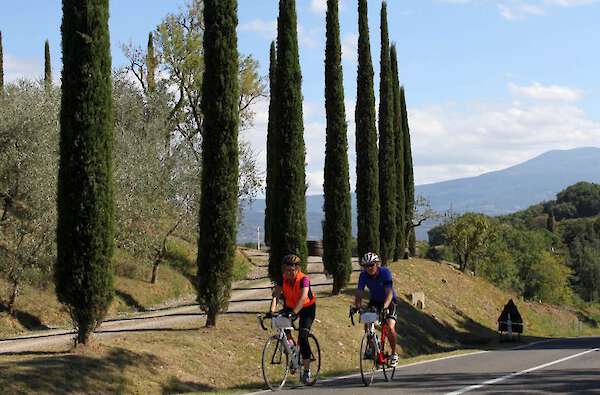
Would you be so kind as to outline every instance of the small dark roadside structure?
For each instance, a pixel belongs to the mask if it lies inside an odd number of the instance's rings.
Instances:
[[[511,298],[504,307],[502,312],[498,320],[498,331],[501,336],[505,333],[508,335],[509,340],[513,340],[513,334],[517,334],[519,341],[524,326],[522,318],[515,304]]]

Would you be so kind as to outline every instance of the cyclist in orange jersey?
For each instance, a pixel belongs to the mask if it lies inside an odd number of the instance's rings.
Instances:
[[[299,334],[298,341],[303,362],[304,370],[301,380],[305,383],[311,381],[310,364],[311,351],[308,339],[309,333],[316,314],[316,297],[311,288],[309,277],[300,271],[300,267],[301,259],[295,255],[291,254],[284,257],[282,263],[282,276],[281,280],[277,282],[273,289],[271,306],[270,310],[273,315],[277,306],[277,299],[283,296],[285,306],[282,313],[289,313],[292,319],[299,318]]]

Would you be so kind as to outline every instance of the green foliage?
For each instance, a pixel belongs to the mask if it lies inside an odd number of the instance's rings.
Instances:
[[[198,298],[199,305],[207,314],[206,326],[215,326],[218,314],[227,308],[231,290],[232,274],[235,251],[238,186],[238,139],[239,117],[238,108],[239,94],[237,36],[237,0],[205,0],[204,15],[204,59],[205,71],[202,86],[202,111],[203,115],[202,152],[202,168],[200,216],[200,233],[198,243],[198,272],[197,276]]]
[[[451,246],[457,258],[461,271],[465,271],[472,263],[472,258],[483,251],[494,236],[494,230],[490,220],[486,215],[475,213],[466,213],[454,219],[447,225],[446,236],[449,246]]]
[[[381,9],[381,42],[380,61],[379,120],[379,186],[380,208],[380,253],[382,264],[386,265],[389,260],[393,259],[396,242],[397,227],[396,218],[396,182],[395,139],[394,135],[393,106],[393,94],[389,42],[387,20],[387,5],[384,0]]]
[[[47,39],[45,42],[45,61],[44,66],[45,64],[44,73],[44,82],[47,89],[51,87],[52,85],[52,76],[51,65],[50,52],[49,43]]]
[[[156,82],[155,78],[156,70],[156,65],[157,61],[154,49],[154,44],[153,35],[151,31],[148,35],[148,39],[146,59],[147,69],[147,88],[149,93],[155,92],[156,88]]]
[[[429,245],[433,246],[440,245],[448,244],[448,240],[446,236],[448,229],[448,223],[444,223],[431,228],[428,232],[428,239]]]
[[[370,50],[367,0],[358,0],[359,25],[357,91],[355,112],[356,132],[356,188],[357,210],[357,229],[358,257],[370,251],[378,252],[380,247],[379,228],[380,221],[379,182],[379,173],[375,105],[372,58]]]
[[[267,152],[266,175],[265,206],[264,240],[267,245],[270,245],[271,225],[272,218],[271,213],[274,201],[273,191],[279,189],[273,184],[278,178],[274,176],[274,172],[277,167],[276,163],[274,162],[277,143],[275,140],[278,135],[275,130],[276,124],[277,104],[277,100],[275,96],[276,92],[276,77],[277,63],[275,42],[273,40],[270,47],[270,63],[269,72],[270,96],[268,114],[267,139],[266,146]]]
[[[4,76],[3,57],[3,48],[2,37],[2,33],[0,30],[0,98],[3,94],[4,90]]]
[[[596,301],[600,300],[600,219],[595,218],[593,219],[580,219],[564,221],[560,223],[560,232],[562,240],[568,250],[568,260],[569,266],[574,270],[573,285],[577,293],[584,299],[588,301]]]
[[[557,220],[572,218],[590,217],[600,214],[600,185],[587,182],[579,182],[558,193],[556,201],[550,202],[545,206],[546,212],[553,212]]]
[[[498,220],[503,223],[507,223],[519,229],[524,230],[528,230],[536,228],[537,218],[544,216],[544,203],[540,203],[531,206],[524,210],[519,211],[509,214],[497,217]]]
[[[407,231],[413,230],[407,227],[407,214],[411,214],[406,211],[407,203],[407,193],[404,182],[405,182],[404,129],[402,107],[400,92],[398,65],[396,48],[393,44],[391,47],[391,65],[393,96],[393,123],[395,150],[396,172],[396,221],[397,229],[395,246],[394,251],[394,260],[403,259],[404,257],[407,241]]]
[[[81,1],[63,0],[62,41],[63,56],[60,149],[58,184],[57,262],[55,268],[56,290],[59,300],[67,306],[78,329],[78,342],[86,343],[90,335],[103,319],[113,297],[112,257],[114,244],[112,150],[113,145],[111,59],[108,26],[108,0],[101,0],[87,5],[83,13]]]
[[[306,238],[307,232],[305,190],[305,147],[303,135],[303,127],[301,80],[302,79],[299,61],[295,0],[280,0],[279,6],[277,46],[277,69],[276,96],[278,101],[277,110],[277,157],[275,161],[278,165],[274,173],[277,189],[274,193],[275,199],[271,213],[273,219],[271,233],[271,245],[269,261],[269,272],[272,280],[281,278],[281,261],[286,254],[293,253],[301,257],[303,269],[306,268],[307,249]]]
[[[48,283],[56,252],[56,247],[54,234],[56,223],[56,181],[58,157],[58,127],[59,95],[57,90],[47,90],[41,84],[22,80],[7,85],[0,111],[0,274],[9,281],[13,289],[5,293],[12,295],[15,288],[17,297],[19,288],[27,284],[40,286]]]
[[[404,139],[403,143],[404,171],[405,207],[405,218],[406,224],[412,227],[408,236],[409,254],[413,257],[415,253],[416,237],[413,225],[419,226],[423,218],[427,219],[431,218],[435,215],[428,202],[425,208],[422,202],[423,197],[415,199],[415,191],[412,154],[410,132],[404,87],[400,86],[400,96],[403,126],[403,135]],[[421,209],[417,213],[416,209]]]
[[[343,78],[341,59],[341,47],[339,27],[338,0],[328,0],[327,5],[326,23],[325,76],[326,137],[324,177],[324,212],[325,216],[323,228],[323,261],[325,270],[333,276],[333,294],[337,294],[347,285],[352,271],[351,260],[351,211],[348,156],[347,127],[345,116]]]

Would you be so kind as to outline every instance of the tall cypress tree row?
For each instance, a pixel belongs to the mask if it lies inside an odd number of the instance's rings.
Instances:
[[[411,225],[412,223],[414,212],[414,195],[415,191],[413,169],[413,164],[411,146],[410,131],[409,127],[404,87],[401,87],[400,92],[403,126],[404,142],[403,146],[404,160],[404,172],[405,198],[405,220],[407,225]],[[410,226],[410,228],[407,227],[405,231],[407,233],[409,252],[410,256],[416,256],[416,237],[414,227]]]
[[[197,265],[198,302],[207,315],[206,327],[216,326],[217,314],[227,308],[231,289],[232,275],[235,252],[238,184],[238,130],[239,122],[238,107],[239,93],[237,40],[236,29],[238,21],[237,16],[237,0],[204,0],[204,55],[205,71],[203,76],[202,97],[202,112],[204,116],[202,148],[202,166],[199,238]]]
[[[406,227],[405,216],[405,203],[406,195],[404,183],[404,158],[403,145],[404,141],[403,124],[400,93],[399,77],[396,46],[392,44],[391,49],[391,65],[393,92],[393,122],[395,149],[396,173],[396,225],[397,232],[394,253],[394,260],[403,259],[406,243],[406,238],[405,231]]]
[[[111,61],[108,24],[109,12],[109,1],[63,0],[62,39],[63,64],[62,77],[62,94],[60,116],[60,155],[58,185],[57,261],[55,267],[56,292],[59,300],[66,305],[78,329],[77,342],[86,344],[92,332],[102,321],[113,297],[112,261],[114,245],[114,220],[112,158],[113,139]]]
[[[302,97],[301,86],[301,73],[299,61],[295,0],[280,0],[279,5],[277,48],[277,75],[276,86],[277,108],[277,144],[279,165],[275,175],[277,188],[273,193],[275,203],[271,212],[271,245],[269,261],[271,279],[279,279],[281,275],[281,261],[286,254],[293,253],[301,257],[303,270],[306,268],[307,247],[306,242],[307,227],[306,223],[305,178],[305,147],[303,135]]]
[[[3,50],[2,37],[2,33],[0,30],[0,95],[4,94],[3,93],[4,76],[3,61]]]
[[[278,152],[276,149],[277,145],[275,139],[277,135],[275,130],[276,124],[276,106],[277,102],[276,95],[276,71],[277,67],[276,50],[275,42],[273,40],[270,47],[270,59],[269,76],[270,98],[268,114],[267,145],[266,187],[264,235],[266,245],[270,245],[271,225],[271,214],[273,202],[273,191],[278,190],[274,183],[276,179],[274,175],[276,163],[275,159]]]
[[[44,78],[44,82],[46,89],[47,89],[51,88],[52,84],[52,76],[51,65],[50,52],[49,43],[47,39],[45,42],[45,59]]]
[[[323,261],[326,271],[333,275],[333,295],[338,294],[348,283],[352,269],[351,262],[351,203],[350,196],[347,131],[345,115],[343,80],[343,74],[341,62],[341,48],[338,9],[338,0],[327,0],[326,27],[325,72],[326,141],[326,146],[324,172],[324,209],[325,219],[323,229]]]
[[[155,54],[153,36],[151,31],[148,36],[147,51],[146,59],[147,69],[147,88],[149,93],[153,93],[156,89],[156,83],[155,79],[156,69],[156,58]]]
[[[393,259],[396,241],[396,172],[395,149],[393,122],[393,95],[387,17],[387,6],[384,0],[381,9],[381,42],[380,65],[380,92],[379,115],[379,170],[380,216],[380,252],[383,265],[387,265],[388,260]]]
[[[357,239],[357,246],[359,257],[370,251],[378,253],[380,245],[379,232],[380,212],[379,191],[379,177],[376,122],[374,87],[373,78],[374,74],[370,49],[367,0],[358,0],[359,28],[358,51],[357,94],[355,112],[356,134],[356,179],[357,223],[358,230]]]

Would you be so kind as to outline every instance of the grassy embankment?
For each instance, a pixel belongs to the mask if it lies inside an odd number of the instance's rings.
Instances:
[[[258,329],[254,314],[227,314],[220,317],[217,329],[203,329],[203,318],[194,318],[185,324],[165,330],[133,332],[99,339],[93,347],[73,354],[61,348],[46,352],[0,357],[0,381],[4,383],[4,392],[85,392],[170,393],[216,391],[236,392],[262,387],[260,356],[262,346],[268,334]],[[404,363],[443,353],[461,352],[466,349],[481,349],[500,347],[495,329],[496,321],[504,303],[511,297],[515,300],[525,321],[527,338],[599,334],[600,308],[579,310],[536,303],[526,303],[478,278],[463,274],[446,265],[418,259],[391,264],[401,300],[398,327]],[[357,354],[361,332],[360,326],[351,327],[346,313],[352,298],[349,293],[333,297],[320,293],[318,303],[318,319],[313,328],[321,343],[323,354],[323,376],[358,371]],[[422,290],[426,296],[424,311],[416,310],[408,301],[408,294]]]
[[[108,313],[109,317],[120,316],[156,307],[172,305],[186,301],[194,301],[195,292],[191,282],[196,272],[196,247],[177,237],[168,239],[166,261],[160,264],[157,284],[150,284],[152,268],[149,262],[145,262],[128,254],[123,250],[117,248],[115,256],[115,298]],[[67,328],[71,326],[68,313],[56,298],[53,287],[50,285],[44,288],[24,287],[16,302],[17,313],[15,318],[0,310],[0,338],[22,334],[35,330],[54,328]],[[235,279],[240,280],[245,278],[251,267],[239,252],[236,258]],[[0,277],[0,286],[5,298],[10,288],[8,283]]]

